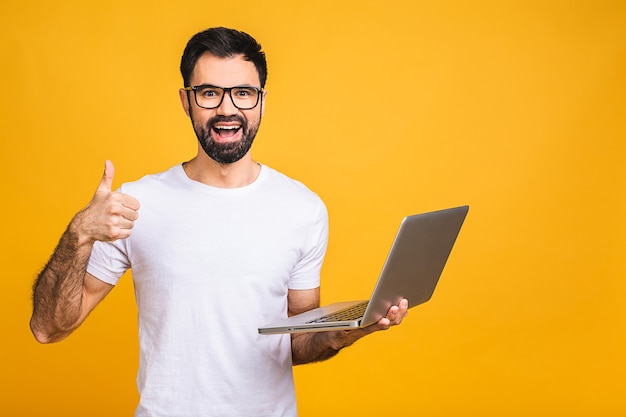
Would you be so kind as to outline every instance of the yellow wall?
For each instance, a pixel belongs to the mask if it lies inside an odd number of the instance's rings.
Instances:
[[[323,302],[368,296],[402,215],[470,203],[471,211],[432,302],[412,310],[403,326],[365,339],[328,362],[296,369],[301,416],[367,415],[483,416],[626,416],[625,248],[626,4],[622,1],[320,1],[316,2],[208,1],[165,2],[114,0],[102,2],[22,0],[0,3],[0,168],[3,228],[0,255],[4,270],[0,284],[0,416],[130,416],[137,400],[134,383],[137,362],[136,317],[131,280],[128,276],[75,334],[58,345],[39,346],[29,334],[30,286],[72,215],[87,202],[100,179],[103,161],[110,157],[117,167],[116,185],[166,168],[195,154],[195,137],[178,103],[178,60],[188,38],[196,31],[219,24],[247,30],[261,41],[269,57],[268,108],[254,151],[257,159],[305,182],[325,199],[331,216],[331,239],[323,276]],[[334,393],[319,397],[321,381]],[[356,379],[358,390],[344,388]]]

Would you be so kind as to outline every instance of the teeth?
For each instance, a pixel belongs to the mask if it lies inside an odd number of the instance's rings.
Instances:
[[[235,130],[239,129],[239,126],[214,126],[215,129],[220,130]]]

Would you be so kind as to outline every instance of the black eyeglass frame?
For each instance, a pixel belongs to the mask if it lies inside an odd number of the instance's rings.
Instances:
[[[217,108],[223,103],[224,97],[228,94],[232,103],[237,109],[242,110],[250,110],[255,108],[259,103],[264,90],[263,88],[254,86],[241,85],[232,87],[223,87],[211,84],[203,84],[194,86],[183,87],[188,93],[193,91],[194,95],[194,100],[197,106],[201,108],[208,109],[213,109]],[[198,103],[197,95],[196,94],[197,90],[205,87],[216,88],[221,89],[223,93],[219,102],[217,105],[210,107],[203,106]],[[250,107],[241,107],[236,104],[232,96],[232,90],[235,89],[243,89],[241,88],[253,89],[257,91],[257,99],[254,105]]]

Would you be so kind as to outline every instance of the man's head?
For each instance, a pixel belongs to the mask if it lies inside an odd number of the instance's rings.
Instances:
[[[264,87],[267,76],[265,55],[261,50],[261,46],[250,36],[242,32],[225,28],[212,28],[194,35],[188,43],[183,54],[180,67],[185,87],[180,90],[181,101],[186,112],[189,116],[200,145],[208,157],[221,164],[230,164],[238,161],[248,153],[259,127],[263,110],[265,95]]]

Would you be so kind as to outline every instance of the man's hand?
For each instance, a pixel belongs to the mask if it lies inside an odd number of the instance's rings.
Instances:
[[[407,316],[408,312],[408,299],[402,299],[398,306],[392,306],[389,310],[386,317],[381,318],[378,322],[368,327],[372,327],[373,325],[372,331],[380,330],[387,330],[392,326],[400,324],[402,322],[403,318]]]
[[[100,183],[92,199],[85,209],[80,212],[75,218],[72,226],[81,240],[90,242],[101,241],[113,241],[129,237],[135,221],[138,217],[139,201],[133,197],[119,192],[112,192],[112,183],[114,175],[114,167],[111,161],[106,160],[105,169]]]
[[[398,306],[392,306],[388,311],[386,317],[381,318],[378,322],[363,328],[357,328],[353,330],[344,330],[324,332],[291,334],[292,346],[292,363],[296,365],[326,360],[334,356],[342,349],[351,345],[362,337],[377,331],[386,330],[393,326],[400,324],[404,318],[408,313],[408,300],[402,299]]]

